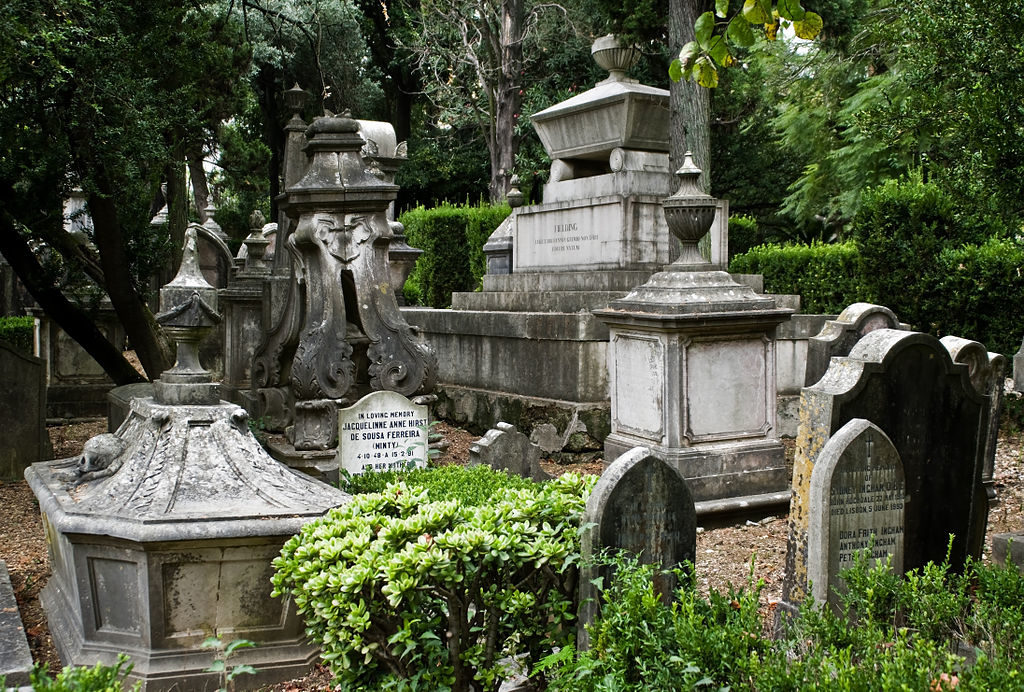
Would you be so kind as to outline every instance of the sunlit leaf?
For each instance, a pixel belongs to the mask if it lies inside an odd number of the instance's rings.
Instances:
[[[742,12],[742,16],[751,24],[764,24],[770,22],[772,17],[770,4],[769,0],[769,6],[766,11],[763,0],[745,0]]]
[[[754,44],[755,38],[753,31],[749,22],[738,17],[729,23],[727,30],[727,37],[735,44],[741,47],[748,47]]]
[[[718,17],[723,18],[727,17],[729,6],[729,0],[716,0],[715,5],[715,12]]]
[[[695,33],[696,41],[702,49],[710,49],[710,41],[714,28],[714,16],[712,12],[705,12],[695,21]]]
[[[713,88],[717,87],[719,80],[718,72],[712,59],[709,56],[703,55],[696,60],[694,67],[694,71],[697,83],[706,88]]]
[[[712,40],[712,45],[709,53],[714,61],[719,65],[727,68],[735,64],[735,59],[730,52],[726,41],[723,36],[715,36]]]
[[[669,72],[670,79],[675,82],[679,82],[683,76],[683,70],[681,61],[679,59],[675,59],[670,63]]]
[[[811,40],[818,36],[823,27],[823,22],[821,17],[816,13],[807,11],[801,21],[794,21],[793,25],[796,36],[803,39]]]
[[[777,11],[780,16],[786,19],[794,21],[799,21],[803,19],[806,13],[798,0],[778,0],[777,7]]]
[[[779,21],[775,21],[775,22],[765,25],[764,29],[766,38],[770,41],[776,40],[778,31],[780,27]]]

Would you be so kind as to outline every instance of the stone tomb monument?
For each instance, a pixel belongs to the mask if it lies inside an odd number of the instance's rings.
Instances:
[[[611,75],[588,90],[530,116],[551,161],[551,174],[543,192],[543,203],[517,207],[487,242],[488,268],[481,291],[452,294],[452,310],[404,309],[408,321],[421,327],[438,354],[438,415],[484,430],[506,421],[532,436],[531,422],[556,422],[558,434],[547,438],[565,440],[569,451],[597,449],[608,432],[608,327],[590,313],[623,296],[679,255],[668,229],[661,202],[672,193],[675,182],[669,159],[669,91],[639,83],[624,74],[638,56],[608,37],[596,41],[591,54]],[[724,202],[718,204],[711,254],[716,266],[726,262],[728,210]]]
[[[811,509],[811,479],[827,442],[853,419],[866,419],[882,430],[892,443],[903,465],[906,493],[903,569],[908,570],[945,559],[950,533],[955,536],[949,559],[954,569],[962,567],[968,555],[980,558],[988,512],[988,497],[982,481],[990,407],[988,394],[976,390],[970,379],[968,366],[954,362],[943,343],[928,334],[880,328],[864,336],[846,357],[834,358],[823,379],[802,391],[799,429],[794,465],[783,600],[795,605],[807,596],[808,555],[805,550],[812,521],[821,519]]]
[[[385,471],[404,470],[412,466],[424,468],[428,460],[428,407],[414,402],[399,394],[389,391],[377,391],[367,395],[352,406],[338,410],[338,438],[337,461],[339,469],[358,474],[368,471]]]
[[[217,322],[216,291],[198,272],[195,229],[188,229],[182,267],[174,281],[160,291],[162,312],[156,318],[178,341],[177,363],[154,384],[155,397],[134,399],[128,417],[115,434],[106,433],[88,440],[80,457],[37,463],[24,474],[40,503],[53,575],[40,596],[58,652],[66,665],[112,664],[120,651],[128,654],[134,666],[130,679],[142,681],[144,690],[181,690],[214,688],[220,674],[207,672],[214,654],[200,645],[209,636],[252,639],[258,646],[236,652],[231,664],[251,664],[259,672],[246,684],[267,685],[305,674],[318,653],[306,640],[302,623],[290,601],[271,598],[272,562],[285,542],[306,522],[349,500],[349,495],[291,470],[270,458],[249,431],[245,409],[218,400],[216,385],[197,359],[200,336]]]
[[[810,520],[808,529],[807,562],[808,578],[814,599],[819,603],[828,602],[834,606],[838,603],[836,591],[844,590],[839,571],[851,567],[856,553],[870,548],[873,561],[891,558],[892,570],[902,574],[905,527],[905,485],[903,469],[896,449],[882,430],[867,420],[853,419],[837,432],[823,447],[811,475],[808,509]]]
[[[581,524],[585,527],[582,536],[582,560],[584,565],[580,579],[580,608],[577,640],[579,648],[587,648],[590,640],[585,627],[592,622],[599,612],[598,593],[592,580],[601,576],[606,587],[613,575],[608,567],[597,569],[591,563],[604,550],[623,550],[638,557],[642,563],[659,565],[663,570],[670,570],[695,560],[696,542],[696,511],[687,481],[675,466],[666,463],[643,448],[634,448],[615,460],[603,473],[588,500]],[[665,600],[670,599],[676,585],[672,574],[658,574],[654,583]]]
[[[283,206],[293,229],[285,242],[294,263],[294,277],[279,321],[269,329],[253,356],[252,385],[261,415],[276,426],[286,424],[287,444],[271,444],[272,455],[294,467],[326,472],[336,456],[339,407],[350,405],[371,391],[390,390],[407,396],[431,391],[436,369],[435,354],[399,312],[388,264],[388,248],[394,233],[385,215],[399,188],[371,174],[361,154],[365,141],[359,134],[359,123],[347,115],[318,117],[306,130],[309,165],[298,181],[288,186]]]
[[[668,226],[681,245],[679,258],[621,299],[613,300],[607,309],[593,312],[610,327],[609,358],[612,429],[604,444],[607,461],[635,446],[645,446],[655,455],[676,466],[688,480],[696,501],[719,500],[721,511],[779,504],[788,499],[784,449],[776,432],[775,330],[793,311],[779,307],[772,296],[758,295],[701,257],[696,244],[710,229],[715,212],[714,199],[699,190],[699,171],[688,154],[679,174],[680,190],[663,202]]]

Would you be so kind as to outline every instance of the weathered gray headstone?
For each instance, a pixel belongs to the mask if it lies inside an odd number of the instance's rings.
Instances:
[[[606,587],[612,578],[611,570],[607,566],[595,567],[592,560],[606,550],[622,550],[637,556],[643,563],[659,565],[662,570],[669,570],[694,561],[696,548],[696,511],[688,483],[678,468],[652,455],[648,449],[639,447],[627,452],[614,461],[603,473],[588,500],[583,519],[582,550],[584,566],[580,581],[580,608],[577,639],[579,648],[586,648],[590,642],[585,627],[594,621],[599,609],[597,590],[592,580],[601,576]],[[662,573],[656,579],[655,584],[663,598],[669,598],[676,585],[672,575]]]
[[[877,329],[885,328],[898,329],[900,324],[896,316],[889,308],[867,303],[854,303],[844,309],[836,319],[827,322],[819,334],[808,340],[804,384],[809,386],[820,380],[827,370],[832,357],[848,355],[856,343],[865,335]]]
[[[504,422],[499,422],[496,429],[491,429],[469,448],[469,466],[483,464],[497,470],[501,470],[537,481],[547,480],[551,477],[539,467],[541,449],[524,434],[519,432],[514,426]]]
[[[358,474],[369,470],[378,471],[403,470],[411,464],[424,468],[428,459],[428,406],[415,404],[400,394],[389,391],[378,391],[367,395],[352,406],[338,411],[338,449],[337,456],[339,468],[353,474]]]
[[[988,397],[988,417],[981,462],[981,482],[983,487],[978,492],[984,492],[985,498],[978,497],[977,504],[986,503],[990,506],[997,502],[994,480],[994,465],[1005,383],[1004,374],[1006,359],[1002,354],[990,352],[980,343],[954,336],[945,336],[941,340],[955,362],[967,365],[970,382],[977,393]],[[969,547],[971,554],[981,554],[988,514],[977,513],[974,519],[981,523],[973,529],[971,534],[976,544]]]
[[[5,343],[0,342],[0,380],[3,384],[3,389],[0,393],[0,420],[4,421],[5,431],[3,444],[0,448],[0,480],[22,480],[25,471],[31,464],[51,456],[50,442],[46,428],[46,380],[45,363],[40,359],[20,352]]]
[[[870,548],[872,560],[883,560],[890,555],[892,570],[902,574],[905,506],[905,485],[903,469],[896,449],[882,430],[867,420],[853,419],[832,436],[822,449],[811,475],[809,502],[810,523],[808,529],[807,562],[808,577],[815,601],[835,604],[843,586],[839,571],[852,567],[855,553]]]
[[[809,493],[812,474],[826,441],[854,418],[867,419],[884,431],[895,447],[903,464],[908,502],[905,511],[904,570],[916,569],[932,561],[939,563],[946,557],[950,534],[956,536],[949,554],[952,569],[961,569],[968,555],[979,557],[989,508],[982,480],[983,459],[990,407],[989,397],[977,392],[971,383],[967,365],[954,363],[944,345],[931,335],[882,328],[864,336],[847,357],[834,358],[823,379],[801,391],[801,418],[794,463],[789,539],[782,599],[792,604],[804,600],[807,584],[807,556],[799,547],[805,545],[810,524]]]

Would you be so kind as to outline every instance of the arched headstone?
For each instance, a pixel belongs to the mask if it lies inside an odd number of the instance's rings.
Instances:
[[[835,604],[844,586],[839,572],[852,566],[857,552],[870,548],[873,561],[891,557],[891,568],[899,574],[903,568],[905,485],[903,467],[895,447],[879,427],[864,419],[853,419],[825,443],[812,472],[809,496],[810,517],[807,548],[808,577],[815,601]]]
[[[589,642],[585,628],[598,613],[597,590],[592,580],[599,577],[608,585],[613,575],[608,566],[596,567],[592,565],[593,559],[605,550],[623,550],[638,556],[641,562],[659,565],[662,570],[669,570],[694,561],[696,546],[696,514],[691,492],[685,478],[677,468],[654,456],[646,448],[638,447],[620,456],[605,470],[588,500],[583,519],[582,551],[584,566],[580,581],[580,612],[577,641],[580,648],[585,648]],[[669,599],[676,585],[670,574],[659,574],[654,583],[665,599]]]

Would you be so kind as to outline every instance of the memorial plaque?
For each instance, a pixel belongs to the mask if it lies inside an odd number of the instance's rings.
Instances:
[[[352,406],[338,411],[339,431],[337,456],[339,468],[355,474],[371,471],[387,471],[426,466],[428,445],[428,406],[415,404],[402,395],[389,391],[378,391],[365,396]]]
[[[617,459],[606,469],[589,497],[582,522],[586,528],[582,536],[583,572],[581,576],[580,613],[578,628],[578,641],[582,650],[588,643],[586,627],[597,616],[598,596],[592,580],[601,576],[606,587],[614,575],[606,565],[598,569],[591,561],[604,550],[623,550],[638,557],[641,562],[658,565],[661,570],[669,570],[694,561],[696,548],[696,512],[689,486],[677,468],[650,454],[649,449],[637,447]],[[672,574],[663,572],[655,576],[655,586],[666,601],[670,599],[676,585]]]
[[[903,572],[903,550],[905,531],[905,482],[903,468],[897,450],[882,430],[867,420],[858,418],[850,421],[826,443],[812,472],[809,499],[810,523],[808,533],[808,575],[815,601],[837,604],[838,594],[845,588],[838,573],[853,566],[856,553],[870,548],[872,561],[883,561],[891,556],[891,567],[898,574]]]

